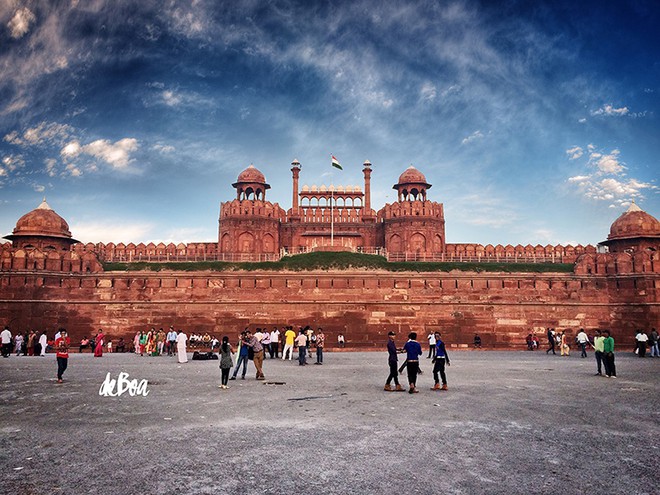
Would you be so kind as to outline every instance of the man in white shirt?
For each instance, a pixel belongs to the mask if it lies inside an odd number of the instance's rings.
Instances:
[[[261,343],[264,349],[264,359],[266,356],[266,352],[268,352],[272,359],[271,344],[270,331],[269,333],[265,327],[263,330]]]
[[[271,358],[278,358],[279,354],[279,337],[280,333],[277,327],[274,327],[270,334],[271,345],[270,348],[270,354]]]
[[[8,358],[11,352],[12,335],[8,327],[6,325],[3,330],[0,334],[0,339],[2,346],[2,357]]]
[[[584,330],[582,327],[576,337],[576,339],[581,349],[581,355],[582,359],[587,357],[586,347],[589,342],[589,339],[587,335]]]
[[[431,332],[427,337],[428,342],[429,340],[429,352],[427,358],[428,359],[435,358],[436,354],[436,340],[434,332]]]
[[[638,347],[638,357],[645,357],[646,352],[647,348],[648,336],[643,330],[639,330],[636,336]]]

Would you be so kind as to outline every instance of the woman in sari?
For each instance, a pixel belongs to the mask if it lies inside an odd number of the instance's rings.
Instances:
[[[95,344],[94,357],[102,357],[103,353],[104,334],[100,328],[95,340]]]

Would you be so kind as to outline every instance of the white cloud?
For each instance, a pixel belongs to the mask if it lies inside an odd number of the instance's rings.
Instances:
[[[162,101],[168,106],[178,106],[182,101],[182,97],[174,92],[170,90],[166,90],[161,93]]]
[[[619,162],[620,151],[616,149],[607,154],[603,155],[599,153],[592,153],[590,156],[590,163],[596,166],[599,172],[606,174],[610,174],[617,175],[623,172],[627,168]]]
[[[3,157],[2,163],[5,170],[9,172],[12,172],[16,170],[25,166],[25,161],[21,155],[10,155]]]
[[[54,144],[61,144],[72,134],[73,128],[65,124],[51,123],[43,121],[36,126],[25,130],[21,136],[17,131],[13,131],[4,136],[4,141],[21,147],[36,146],[40,146]]]
[[[582,156],[584,152],[582,148],[578,146],[573,146],[575,147],[566,150],[566,154],[568,155],[570,160],[574,160],[579,158]]]
[[[38,184],[33,184],[33,187],[34,191],[38,192],[42,192],[45,191],[45,186]]]
[[[131,161],[130,153],[138,149],[138,143],[136,139],[132,138],[125,138],[113,143],[107,140],[98,140],[82,147],[81,152],[87,154],[104,161],[116,169],[125,169]]]
[[[589,156],[586,166],[590,168],[593,172],[589,174],[572,176],[567,179],[568,183],[575,184],[579,190],[586,198],[597,201],[609,201],[613,206],[628,204],[634,198],[643,198],[644,191],[652,191],[656,192],[660,190],[655,184],[641,181],[634,178],[626,178],[624,172],[628,168],[620,162],[620,152],[617,148],[607,153],[598,152],[592,143],[587,146]],[[567,150],[569,159],[573,159],[570,152],[575,149]]]
[[[479,130],[477,130],[467,137],[462,140],[462,145],[465,145],[475,140],[480,139],[484,137],[483,133]]]
[[[580,123],[586,123],[587,121],[587,119],[585,118],[581,118],[577,121]]]
[[[12,18],[7,25],[10,31],[12,37],[17,39],[23,37],[29,30],[31,25],[36,19],[33,13],[27,8],[22,8],[17,10]]]
[[[157,144],[153,145],[152,149],[161,153],[166,154],[174,152],[177,149],[173,146],[169,145],[165,145],[158,143],[160,144]]]
[[[627,107],[615,108],[611,104],[607,104],[597,110],[592,111],[592,115],[618,116],[623,116],[629,113],[629,109]]]
[[[57,160],[51,158],[47,158],[44,162],[47,174],[51,177],[55,177],[57,173],[56,171],[57,161]]]
[[[78,177],[83,175],[83,174],[79,167],[74,164],[71,163],[66,165],[65,169],[67,174],[68,174],[73,177]]]
[[[62,149],[60,153],[64,158],[75,157],[79,155],[81,151],[81,147],[79,141],[73,141],[65,145]]]
[[[420,98],[425,101],[434,101],[437,95],[437,91],[435,85],[430,82],[424,82],[420,90]]]

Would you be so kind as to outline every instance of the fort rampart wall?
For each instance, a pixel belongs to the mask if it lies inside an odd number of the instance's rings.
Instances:
[[[657,327],[660,320],[660,274],[651,272],[609,275],[550,273],[399,273],[372,271],[306,272],[120,272],[70,273],[25,270],[0,272],[0,321],[5,322],[15,331],[67,328],[75,341],[102,328],[113,340],[122,337],[130,341],[137,330],[173,326],[189,332],[236,335],[244,327],[268,327],[285,325],[323,327],[330,345],[335,345],[338,332],[344,333],[350,348],[382,348],[388,331],[394,330],[403,338],[410,330],[417,330],[423,341],[430,330],[440,329],[450,345],[470,345],[476,332],[481,336],[485,347],[520,348],[529,332],[536,331],[543,346],[546,326],[566,331],[572,338],[579,328],[610,328],[620,345],[633,345],[635,329]]]

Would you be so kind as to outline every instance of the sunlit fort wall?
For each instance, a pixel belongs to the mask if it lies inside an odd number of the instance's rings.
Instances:
[[[452,346],[468,346],[477,332],[487,348],[521,347],[528,332],[544,335],[547,326],[575,333],[578,328],[609,328],[620,343],[633,343],[635,329],[657,327],[660,320],[658,298],[660,283],[658,256],[660,222],[634,204],[612,224],[608,239],[595,246],[512,246],[447,243],[443,205],[426,198],[431,186],[421,172],[411,167],[403,172],[394,186],[398,200],[376,211],[371,208],[370,193],[371,163],[364,162],[364,186],[299,186],[301,164],[292,162],[292,206],[288,211],[265,199],[269,187],[262,173],[251,165],[235,181],[236,198],[220,205],[218,242],[182,244],[82,244],[73,239],[67,223],[45,202],[19,219],[8,243],[0,244],[0,321],[15,330],[68,328],[75,340],[102,327],[111,337],[131,339],[137,329],[173,326],[197,333],[234,334],[244,328],[285,325],[323,327],[332,345],[341,331],[351,348],[381,348],[390,329],[403,336],[413,329],[423,335],[439,329]],[[145,272],[103,271],[102,261],[274,260],[288,254],[321,250],[340,250],[382,254],[390,260],[542,262],[574,263],[573,273],[396,272],[359,270],[303,272]]]

